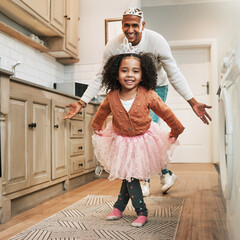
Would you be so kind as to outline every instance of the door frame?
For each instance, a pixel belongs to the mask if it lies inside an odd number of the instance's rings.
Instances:
[[[211,115],[212,120],[209,125],[210,129],[210,133],[211,139],[210,141],[212,149],[212,154],[211,158],[213,163],[219,162],[219,146],[218,141],[219,143],[218,136],[219,123],[218,108],[218,101],[217,92],[219,84],[218,72],[217,55],[217,40],[215,39],[199,39],[195,40],[188,40],[170,41],[168,42],[172,50],[191,48],[209,48],[210,58],[210,62],[211,80],[209,84],[210,84],[211,97],[210,99],[212,104]]]

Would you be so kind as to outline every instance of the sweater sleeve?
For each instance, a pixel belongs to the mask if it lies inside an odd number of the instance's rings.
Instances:
[[[92,98],[93,98],[97,95],[101,88],[102,84],[102,74],[103,68],[108,59],[114,54],[115,42],[118,41],[114,39],[113,41],[107,42],[109,43],[105,46],[101,63],[100,67],[98,71],[91,81],[86,90],[81,98],[83,102],[84,101],[86,103],[90,102]]]
[[[98,93],[101,87],[102,76],[101,71],[102,73],[102,65],[99,70],[95,76],[91,81],[88,86],[82,97],[81,96],[82,101],[84,101],[86,103],[90,102],[92,98],[96,96]]]
[[[172,55],[170,47],[164,37],[159,34],[156,38],[156,46],[158,46],[156,50],[158,56],[167,75],[169,81],[177,92],[186,100],[190,100],[193,96],[187,81],[178,67],[176,62],[173,56]]]
[[[91,127],[95,130],[101,130],[104,123],[108,116],[111,112],[110,103],[109,105],[108,94],[104,101],[100,106],[98,109],[97,113],[96,113],[92,122],[92,123]]]
[[[170,136],[176,137],[177,138],[179,134],[180,134],[184,131],[184,127],[172,111],[162,100],[157,94],[156,92],[152,91],[150,91],[149,98],[149,100],[148,98],[150,108],[160,117],[164,120],[171,129]]]

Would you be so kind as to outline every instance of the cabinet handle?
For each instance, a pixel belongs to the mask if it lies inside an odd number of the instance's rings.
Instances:
[[[69,18],[66,14],[64,17],[68,20],[70,20],[70,16]]]
[[[27,125],[31,128],[36,128],[37,124],[36,123],[32,123]]]
[[[79,163],[78,165],[79,167],[83,166],[83,163]]]
[[[79,147],[77,148],[79,149],[83,149],[83,147],[81,146]]]
[[[78,129],[78,132],[82,132],[82,129]]]
[[[55,123],[54,128],[59,128],[59,126],[60,125],[56,124]]]

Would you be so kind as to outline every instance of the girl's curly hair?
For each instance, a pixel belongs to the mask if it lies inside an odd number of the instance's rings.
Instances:
[[[122,54],[111,56],[108,60],[103,68],[103,72],[102,73],[103,77],[102,82],[102,86],[106,88],[106,91],[110,90],[121,89],[121,85],[118,80],[119,68],[123,59],[132,56],[138,58],[140,61],[142,73],[142,80],[139,84],[148,90],[153,90],[156,88],[157,82],[157,73],[156,68],[154,62],[154,58],[153,54],[149,53],[141,53],[137,54],[133,53],[128,53],[126,54]]]

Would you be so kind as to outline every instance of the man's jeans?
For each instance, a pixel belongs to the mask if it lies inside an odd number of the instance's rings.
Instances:
[[[160,86],[155,89],[155,91],[161,99],[165,102],[167,97],[168,89],[168,85],[164,85],[166,86]],[[157,116],[151,109],[150,111],[150,115],[153,121],[153,122],[158,123],[159,121],[159,116]]]

